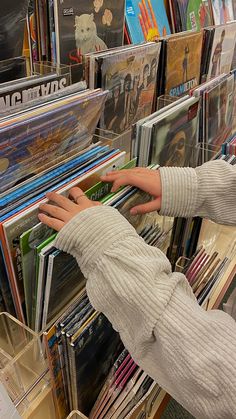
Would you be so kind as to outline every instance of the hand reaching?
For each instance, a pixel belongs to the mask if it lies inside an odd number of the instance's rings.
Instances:
[[[143,214],[161,209],[161,181],[160,174],[158,170],[153,170],[145,168],[135,168],[131,169],[110,172],[101,178],[102,181],[107,182],[113,182],[112,192],[116,192],[121,186],[125,186],[129,185],[134,186],[150,194],[154,199],[148,203],[139,205],[131,209],[131,214],[134,215],[139,214]]]
[[[82,190],[76,187],[75,187],[70,190],[69,195],[73,200],[64,197],[54,192],[46,194],[46,196],[52,203],[42,204],[39,209],[44,213],[39,213],[38,217],[40,221],[56,231],[60,231],[64,226],[67,223],[76,215],[82,211],[91,207],[101,205],[99,202],[94,202],[88,199]]]

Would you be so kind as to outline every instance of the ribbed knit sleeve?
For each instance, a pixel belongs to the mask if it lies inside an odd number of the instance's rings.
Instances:
[[[161,181],[162,185],[162,205],[160,213],[163,215],[188,217],[195,216],[200,216],[222,224],[236,225],[236,166],[233,166],[224,161],[217,160],[209,162],[195,169],[189,168],[174,168],[166,167],[160,168]]]
[[[72,219],[58,234],[56,246],[76,257],[82,271],[87,279],[87,292],[94,307],[105,314],[120,334],[124,344],[138,364],[158,383],[198,419],[224,419],[236,418],[236,323],[228,314],[218,311],[206,312],[199,307],[185,277],[179,273],[172,273],[169,261],[161,251],[145,244],[132,227],[114,208],[101,206],[92,208],[82,212]]]

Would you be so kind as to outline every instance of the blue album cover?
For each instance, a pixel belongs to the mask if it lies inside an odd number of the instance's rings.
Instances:
[[[171,33],[164,2],[163,0],[126,0],[126,20],[128,27],[129,33],[132,43],[137,44],[146,41],[150,41],[155,40],[161,37]]]
[[[56,168],[53,170],[41,176],[25,185],[19,185],[17,189],[11,192],[2,198],[0,198],[0,209],[12,202],[20,198],[27,193],[29,193],[33,190],[40,187],[42,185],[49,182],[56,177],[60,177],[64,173],[77,166],[89,160],[93,157],[95,157],[99,154],[104,152],[108,150],[108,146],[104,147],[98,146],[91,150],[78,157],[71,160],[65,164]]]
[[[2,222],[33,204],[39,200],[44,198],[46,193],[50,191],[50,192],[60,188],[64,186],[68,183],[83,175],[90,170],[91,170],[98,165],[101,164],[109,158],[110,158],[116,154],[119,150],[114,150],[108,155],[105,156],[107,157],[100,158],[95,162],[84,169],[79,171],[51,188],[30,199],[26,202],[21,205],[20,205],[15,209],[0,217],[0,222]]]

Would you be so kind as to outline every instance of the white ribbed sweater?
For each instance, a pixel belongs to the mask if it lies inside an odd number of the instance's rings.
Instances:
[[[199,306],[185,277],[179,273],[172,273],[169,262],[161,251],[146,244],[124,218],[113,208],[104,206],[91,208],[74,217],[58,234],[57,247],[72,254],[77,260],[87,280],[87,292],[94,307],[105,314],[120,334],[124,344],[138,364],[157,382],[193,415],[201,419],[225,419],[236,418],[236,323],[228,314],[215,310],[207,313]],[[197,215],[210,218],[217,222],[236,225],[236,168],[222,161],[208,163],[196,169],[187,168],[161,168],[162,196],[161,214],[187,217]]]

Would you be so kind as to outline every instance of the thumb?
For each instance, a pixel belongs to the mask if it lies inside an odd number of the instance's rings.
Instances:
[[[155,211],[159,211],[161,207],[161,199],[160,197],[147,203],[138,205],[134,207],[130,210],[131,215],[144,214]]]

